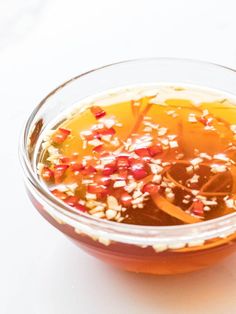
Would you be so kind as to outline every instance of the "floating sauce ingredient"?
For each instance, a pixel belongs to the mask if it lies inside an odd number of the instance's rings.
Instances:
[[[104,105],[93,103],[86,109],[73,115],[59,124],[57,128],[49,132],[42,144],[38,164],[38,173],[52,194],[76,210],[84,212],[98,218],[127,224],[161,226],[196,223],[225,215],[234,212],[236,207],[236,107],[229,100],[218,97],[213,101],[203,101],[197,104],[189,98],[171,97],[161,100],[157,94],[142,96]],[[171,88],[178,93],[178,88]]]

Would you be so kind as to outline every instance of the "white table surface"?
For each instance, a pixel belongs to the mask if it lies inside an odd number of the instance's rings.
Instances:
[[[7,314],[101,314],[147,314],[156,313],[167,314],[179,313],[228,314],[235,313],[236,301],[236,256],[231,257],[219,265],[197,273],[168,277],[155,277],[122,272],[106,265],[85,254],[39,216],[27,199],[22,182],[17,150],[19,134],[25,119],[37,103],[52,89],[64,81],[91,68],[123,59],[153,56],[171,56],[204,59],[236,68],[236,42],[235,38],[236,26],[236,4],[234,0],[200,0],[196,1],[144,0],[65,0],[32,1],[0,0],[0,107],[1,111],[0,130],[1,151],[0,156],[0,196],[0,314]]]

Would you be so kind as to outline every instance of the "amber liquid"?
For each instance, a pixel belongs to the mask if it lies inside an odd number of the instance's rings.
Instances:
[[[164,149],[162,153],[154,158],[171,163],[168,173],[174,181],[190,189],[200,191],[205,184],[204,192],[212,194],[207,196],[207,200],[217,199],[217,204],[208,206],[210,210],[205,211],[203,216],[199,217],[200,221],[216,218],[234,212],[234,208],[229,208],[223,199],[227,196],[233,199],[234,184],[235,180],[233,166],[227,166],[225,171],[218,173],[212,172],[209,164],[215,163],[219,165],[225,165],[225,161],[204,160],[194,169],[194,173],[187,173],[186,168],[190,166],[189,161],[197,157],[201,152],[209,155],[222,154],[231,160],[231,165],[236,161],[235,137],[230,126],[236,124],[236,108],[229,100],[218,100],[203,102],[197,105],[189,99],[170,98],[165,100],[165,105],[156,103],[149,97],[144,97],[139,100],[138,110],[133,105],[132,99],[126,101],[103,106],[107,116],[114,116],[123,126],[113,126],[120,141],[125,141],[129,138],[138,138],[147,133],[156,138],[157,130],[145,131],[144,119],[149,116],[148,121],[168,129],[168,134],[177,136],[178,147],[171,149]],[[72,227],[53,218],[34,197],[29,191],[32,201],[41,214],[53,225],[67,235],[80,246],[88,252],[96,257],[128,271],[158,274],[172,274],[192,271],[206,267],[231,254],[235,249],[235,233],[225,238],[216,238],[205,241],[202,245],[191,247],[187,245],[180,249],[168,249],[162,252],[157,252],[150,246],[144,248],[135,245],[113,242],[105,245],[85,234],[80,234]],[[60,126],[71,131],[71,133],[62,144],[52,144],[59,149],[61,156],[71,159],[85,156],[100,156],[89,146],[84,149],[80,133],[93,127],[95,123],[99,123],[88,109],[63,122]],[[125,213],[125,219],[118,223],[159,226],[183,224],[184,222],[159,208],[151,197],[145,202],[143,209],[128,207]],[[68,169],[60,184],[79,183],[80,188],[75,193],[78,197],[83,199],[86,194],[86,190],[82,183],[83,175],[76,176]],[[177,184],[172,189],[176,197],[168,202],[186,212],[191,204],[182,202],[188,193]],[[189,114],[194,114],[198,119],[206,109],[209,111],[207,118],[212,118],[211,125],[214,129],[206,128],[206,121],[189,122]],[[45,165],[53,169],[53,164],[48,160],[49,154],[47,149],[41,149],[39,161]],[[199,177],[198,181],[188,187],[188,182],[195,173]],[[110,193],[119,199],[119,190],[110,187]],[[106,149],[112,151],[120,149],[121,145],[114,147],[108,142]],[[55,189],[58,185],[53,181],[46,182],[50,190]],[[161,187],[158,193],[164,198],[166,197],[165,190]],[[178,154],[184,155],[181,159],[177,158]],[[141,114],[148,107],[145,116]],[[215,193],[222,193],[222,195],[212,195]],[[215,179],[211,179],[216,175],[219,175]],[[105,202],[107,198],[100,198]],[[80,154],[75,157],[75,152]]]
[[[103,151],[98,153],[94,151],[92,146],[83,147],[83,142],[80,134],[86,130],[91,130],[95,124],[99,123],[88,109],[63,122],[60,126],[71,131],[70,136],[61,144],[54,143],[54,147],[58,148],[61,156],[75,161],[75,152],[78,156],[76,160],[80,162],[84,156],[92,156],[88,163],[96,167],[96,162],[92,159],[98,160],[104,153],[120,150],[119,154],[127,153],[122,143],[130,139],[134,141],[145,136],[151,136],[152,144],[166,139],[174,134],[178,147],[172,148],[168,147],[152,159],[159,159],[164,163],[172,163],[163,168],[165,182],[172,184],[172,191],[175,199],[170,202],[188,213],[195,196],[191,194],[191,190],[200,191],[203,187],[205,194],[206,205],[209,201],[217,204],[206,206],[204,214],[200,219],[205,220],[212,219],[233,212],[234,208],[229,208],[225,203],[224,198],[231,195],[235,179],[227,161],[203,159],[189,174],[187,170],[192,164],[188,162],[198,157],[202,153],[212,156],[222,154],[233,164],[236,160],[236,142],[231,127],[236,121],[236,107],[227,100],[201,103],[196,106],[190,99],[166,99],[164,105],[153,103],[153,97],[143,97],[134,104],[133,100],[112,104],[104,107],[107,117],[114,117],[122,126],[114,126],[115,135],[119,140],[119,145],[114,146],[106,142]],[[179,219],[170,215],[158,207],[151,197],[144,202],[143,208],[127,207],[121,223],[158,226],[169,225],[176,225],[184,222]],[[69,168],[61,183],[66,184],[77,183],[79,187],[74,194],[81,199],[85,198],[86,188],[83,184],[84,174],[75,175]],[[123,187],[119,189],[112,187],[113,181],[109,188],[109,193],[119,199],[124,191]],[[53,169],[53,164],[48,161],[48,152],[44,150],[41,154],[41,162]],[[224,172],[213,173],[210,167],[215,164],[220,165],[228,165]],[[148,127],[150,123],[166,129],[167,133],[161,136],[157,135],[158,129]],[[160,184],[158,193],[164,197],[166,188]],[[88,174],[85,179],[95,178],[100,174],[99,169],[97,174]],[[198,122],[189,122],[191,114]],[[100,202],[106,202],[106,197],[97,198]],[[197,176],[197,182],[190,182],[194,175]],[[49,188],[55,188],[55,184],[51,181]],[[211,122],[208,126],[207,118]]]
[[[134,245],[116,242],[112,242],[107,246],[84,234],[78,234],[73,227],[59,222],[50,215],[47,212],[43,207],[33,196],[29,190],[30,197],[34,205],[43,217],[51,223],[55,227],[66,235],[80,247],[93,256],[103,261],[121,269],[128,271],[140,273],[146,273],[159,275],[176,274],[195,271],[207,267],[220,261],[234,252],[236,247],[235,235],[223,240],[218,238],[207,241],[205,245],[200,246],[193,248],[189,248],[186,250],[169,250],[159,253],[155,252],[151,246],[144,248]]]

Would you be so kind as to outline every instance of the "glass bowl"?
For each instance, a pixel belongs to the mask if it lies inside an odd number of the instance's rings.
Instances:
[[[236,95],[236,74],[234,70],[214,64],[199,61],[163,58],[154,58],[126,61],[109,65],[93,70],[78,76],[63,84],[49,94],[34,110],[28,118],[20,144],[20,156],[27,192],[31,201],[35,207],[44,218],[67,236],[80,247],[90,254],[102,260],[120,268],[129,271],[156,274],[174,274],[194,271],[214,264],[232,253],[236,250],[236,213],[208,221],[190,225],[167,226],[155,227],[121,224],[100,219],[75,211],[67,205],[63,204],[47,191],[40,182],[35,171],[35,154],[40,136],[48,127],[53,119],[77,103],[86,98],[111,89],[135,85],[143,85],[152,83],[189,84],[215,89],[232,95]]]

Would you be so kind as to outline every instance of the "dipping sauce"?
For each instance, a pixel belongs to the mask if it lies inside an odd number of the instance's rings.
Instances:
[[[76,210],[84,212],[97,218],[128,224],[152,226],[164,226],[196,223],[229,214],[236,210],[236,108],[232,101],[217,93],[208,90],[185,87],[166,86],[155,90],[145,87],[144,92],[129,89],[130,96],[122,97],[122,90],[118,93],[120,97],[106,97],[97,101],[96,99],[79,111],[72,110],[70,115],[57,123],[55,128],[47,133],[40,148],[37,166],[39,175],[53,195]]]

